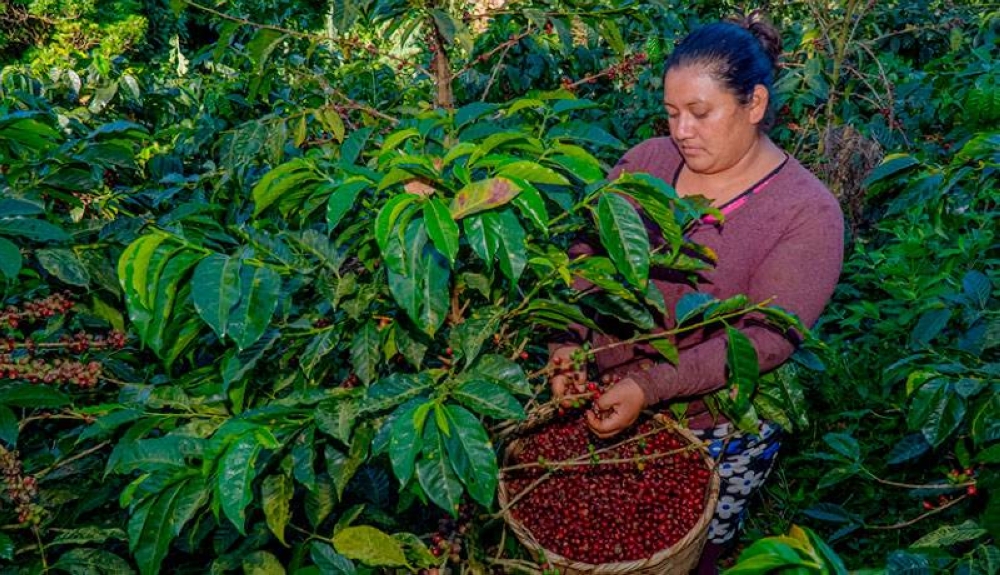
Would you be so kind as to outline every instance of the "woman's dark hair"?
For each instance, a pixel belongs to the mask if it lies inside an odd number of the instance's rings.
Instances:
[[[780,33],[758,10],[747,15],[699,27],[686,36],[677,46],[666,62],[665,72],[677,67],[697,65],[702,67],[735,95],[742,104],[748,103],[756,85],[763,85],[771,96],[767,112],[760,126],[765,131],[774,124],[774,108],[773,87],[777,71],[777,61],[781,51]]]

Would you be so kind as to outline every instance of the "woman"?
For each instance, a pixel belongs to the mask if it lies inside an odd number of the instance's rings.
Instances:
[[[705,218],[686,234],[689,240],[711,249],[717,256],[715,267],[699,275],[696,286],[667,274],[652,277],[671,310],[682,295],[697,290],[722,299],[745,293],[753,302],[768,301],[797,315],[808,327],[816,321],[832,293],[840,273],[843,253],[843,216],[838,202],[819,180],[766,135],[773,118],[773,88],[780,45],[779,33],[756,13],[740,20],[715,23],[696,29],[680,43],[666,63],[663,94],[671,136],[650,139],[628,151],[608,176],[612,179],[626,172],[646,172],[672,184],[680,196],[703,195],[725,215],[723,221]],[[643,409],[674,400],[689,402],[688,425],[706,441],[732,434],[730,423],[712,416],[698,399],[726,385],[726,339],[724,331],[691,333],[677,338],[679,360],[676,365],[665,361],[654,349],[646,345],[612,346],[594,357],[598,370],[619,380],[596,400],[595,413],[587,413],[588,426],[599,437],[610,437],[633,425]],[[758,435],[740,435],[726,443],[725,453],[720,453],[721,496],[697,573],[716,573],[716,560],[735,538],[748,500],[764,481],[775,459],[780,431],[776,426],[763,421]],[[736,326],[754,343],[762,373],[785,363],[795,348],[794,336],[747,317]],[[549,380],[555,396],[582,391],[583,373],[563,371]],[[567,365],[579,342],[552,346],[551,366]],[[596,350],[616,340],[611,335],[588,336]],[[672,328],[671,318],[664,318],[664,328]]]

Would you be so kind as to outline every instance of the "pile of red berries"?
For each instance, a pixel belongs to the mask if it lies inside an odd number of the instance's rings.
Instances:
[[[698,522],[705,510],[710,472],[703,455],[681,435],[653,420],[644,421],[627,432],[608,440],[594,439],[579,414],[554,419],[517,443],[504,476],[509,502],[519,498],[510,513],[546,550],[574,561],[598,564],[646,559],[680,541]]]

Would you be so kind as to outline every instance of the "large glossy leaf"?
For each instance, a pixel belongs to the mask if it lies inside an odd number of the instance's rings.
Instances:
[[[131,511],[128,522],[129,546],[142,575],[152,575],[158,573],[172,542],[194,515],[207,502],[208,494],[202,479],[196,472],[185,470],[169,478],[161,488],[148,497],[140,501]]]
[[[462,482],[455,472],[450,461],[445,443],[446,438],[439,428],[440,422],[424,425],[423,448],[423,453],[416,466],[416,472],[419,484],[430,500],[453,516],[457,516],[463,490]]]
[[[367,389],[366,396],[363,406],[363,412],[377,412],[398,406],[428,391],[433,385],[433,381],[426,373],[412,374],[397,372],[381,379]]]
[[[380,332],[373,321],[366,321],[352,338],[350,350],[351,364],[355,373],[362,383],[368,385],[378,377],[378,368],[382,354]]]
[[[408,565],[404,551],[400,543],[389,535],[376,528],[369,526],[352,526],[344,529],[335,534],[333,538],[333,545],[337,552],[350,559],[359,561],[367,565],[379,567],[400,567]]]
[[[253,188],[251,194],[255,204],[254,214],[258,215],[289,192],[299,193],[308,185],[313,185],[319,180],[319,176],[309,160],[298,158],[285,163],[273,169],[262,177]]]
[[[266,551],[259,550],[251,553],[245,556],[242,561],[243,571],[244,575],[285,575],[286,572],[280,560],[274,555]]]
[[[310,547],[310,557],[320,571],[320,575],[354,575],[357,571],[354,565],[349,559],[338,553],[329,544],[314,540]]]
[[[730,326],[725,326],[728,340],[727,347],[727,368],[729,385],[737,387],[737,394],[735,400],[735,407],[738,415],[751,407],[750,401],[756,390],[759,379],[759,367],[757,353],[750,339],[740,331]]]
[[[405,311],[409,317],[424,333],[433,336],[444,321],[450,305],[450,270],[444,256],[430,244],[426,230],[419,221],[413,221],[406,233],[403,249],[405,254],[402,271],[388,270],[388,284],[394,298]]]
[[[221,254],[211,254],[200,261],[195,268],[192,280],[192,300],[199,315],[212,329],[220,340],[224,339],[228,331],[230,310],[238,303],[241,292],[241,265],[238,259],[228,257]]]
[[[5,405],[0,404],[0,440],[7,446],[16,448],[20,431],[19,426],[19,419],[11,409]]]
[[[368,455],[368,451],[374,432],[370,425],[360,425],[354,439],[351,443],[347,455],[331,445],[324,446],[324,455],[328,471],[333,481],[338,499],[342,499],[346,487],[365,461]]]
[[[527,264],[527,258],[526,233],[512,210],[502,210],[496,214],[488,214],[483,218],[487,225],[487,234],[493,234],[497,239],[497,257],[502,273],[514,284],[519,280]]]
[[[498,384],[487,381],[475,380],[468,380],[457,386],[452,394],[455,399],[478,413],[499,419],[523,419],[525,415],[524,409],[514,396]]]
[[[334,184],[327,202],[327,227],[329,232],[333,231],[347,213],[354,209],[357,199],[361,192],[372,184],[363,178],[350,178],[344,181]]]
[[[0,237],[0,272],[9,280],[14,280],[17,276],[23,264],[23,258],[17,245],[4,238]]]
[[[477,255],[486,263],[488,269],[492,269],[493,264],[499,245],[499,240],[495,235],[487,232],[487,217],[494,218],[497,216],[492,213],[483,213],[485,214],[473,215],[463,220],[463,227],[465,232],[465,236],[470,246]]]
[[[601,241],[614,265],[631,285],[644,289],[648,280],[651,247],[649,237],[641,218],[633,206],[621,195],[610,193],[601,195],[597,210],[597,223]]]
[[[414,209],[413,204],[421,198],[414,194],[405,193],[394,196],[379,210],[375,220],[375,238],[380,251],[386,259],[387,266],[391,269],[401,270],[405,265],[401,257],[390,257],[390,241],[393,237],[392,233],[400,224],[407,211]]]
[[[446,438],[447,453],[453,468],[472,498],[483,506],[488,508],[492,503],[498,482],[499,474],[496,455],[488,435],[481,422],[470,412],[458,405],[446,405],[445,409],[450,426],[455,431]]]
[[[454,265],[459,246],[459,228],[446,206],[439,199],[431,197],[423,205],[423,215],[428,234],[434,245],[448,260],[450,265]]]
[[[254,432],[242,434],[230,444],[220,462],[215,489],[215,495],[225,515],[241,534],[245,534],[246,509],[253,497],[252,484],[257,475],[256,462],[263,446]]]
[[[239,270],[239,298],[228,314],[226,332],[241,350],[249,348],[259,340],[268,326],[278,304],[281,286],[281,278],[271,267],[242,264]],[[224,301],[220,301],[220,305],[225,305]],[[196,296],[195,303],[200,300]]]
[[[0,218],[0,235],[12,237],[18,237],[37,242],[64,242],[70,239],[70,235],[60,227],[40,219],[16,217]]]
[[[81,547],[71,549],[59,556],[58,560],[51,566],[52,570],[58,572],[65,572],[71,575],[133,575],[134,571],[130,564],[120,556],[105,550]]]
[[[66,249],[39,249],[35,253],[39,262],[46,271],[65,283],[76,286],[87,287],[90,282],[90,276],[86,268],[74,251]]]
[[[144,341],[156,353],[162,356],[167,345],[167,340],[171,325],[183,322],[197,323],[193,316],[186,317],[182,314],[174,313],[177,294],[183,282],[187,279],[189,271],[205,255],[190,250],[178,249],[166,258],[163,265],[156,265],[155,283],[152,300],[153,306],[148,315],[148,321],[136,323],[137,330]]]
[[[6,383],[0,390],[0,405],[5,405],[13,407],[38,408],[42,409],[63,407],[72,403],[71,397],[54,388],[33,384],[16,384]]]
[[[939,378],[923,384],[912,396],[910,407],[907,417],[907,422],[911,430],[919,430],[930,444],[935,447],[941,445],[963,422],[967,409],[966,401],[953,390],[953,386],[948,381]]]
[[[287,544],[285,538],[285,531],[291,517],[291,501],[294,494],[294,486],[291,477],[282,473],[276,473],[269,476],[262,482],[261,491],[261,502],[267,526],[282,544]]]
[[[460,220],[468,216],[487,210],[495,209],[508,203],[520,192],[520,187],[508,178],[496,177],[471,183],[459,190],[453,199],[450,208],[450,212],[454,220]]]
[[[464,378],[490,381],[499,385],[513,393],[521,395],[531,395],[532,389],[526,374],[519,364],[503,356],[495,354],[488,354],[481,357],[472,368],[463,374]]]
[[[570,184],[569,180],[564,176],[553,170],[538,163],[527,160],[522,160],[503,165],[498,171],[496,175],[512,179],[524,180],[533,184],[538,184],[561,185],[565,186]]]
[[[416,421],[416,411],[423,406],[428,406],[426,399],[415,399],[408,402],[393,413],[388,451],[394,474],[399,481],[401,488],[405,486],[413,476],[416,458],[422,449],[422,444],[424,421]]]
[[[549,218],[543,197],[537,189],[529,184],[518,182],[521,187],[521,191],[512,201],[513,205],[518,209],[522,216],[526,219],[545,236],[548,236],[549,231],[548,226]]]
[[[324,401],[317,405],[314,414],[314,418],[317,428],[346,445],[350,443],[350,436],[359,414],[359,399],[352,397],[336,398]]]

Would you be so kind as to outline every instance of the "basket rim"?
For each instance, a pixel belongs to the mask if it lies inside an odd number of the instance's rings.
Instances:
[[[585,571],[604,570],[625,573],[657,565],[674,557],[677,551],[685,549],[698,539],[705,537],[718,500],[721,481],[718,471],[716,460],[710,456],[706,447],[707,443],[695,436],[690,430],[663,414],[656,414],[652,417],[671,430],[683,436],[701,453],[710,473],[705,495],[704,509],[699,519],[683,537],[669,546],[656,552],[647,558],[625,561],[602,563],[589,563],[565,557],[544,547],[524,525],[513,516],[512,508],[503,509],[502,515],[506,523],[511,527],[522,544],[534,551],[542,551],[549,562],[574,570]],[[498,487],[498,500],[502,507],[507,507],[508,495],[507,484],[501,472]],[[511,448],[520,438],[515,438],[504,449],[504,458],[509,457]]]

